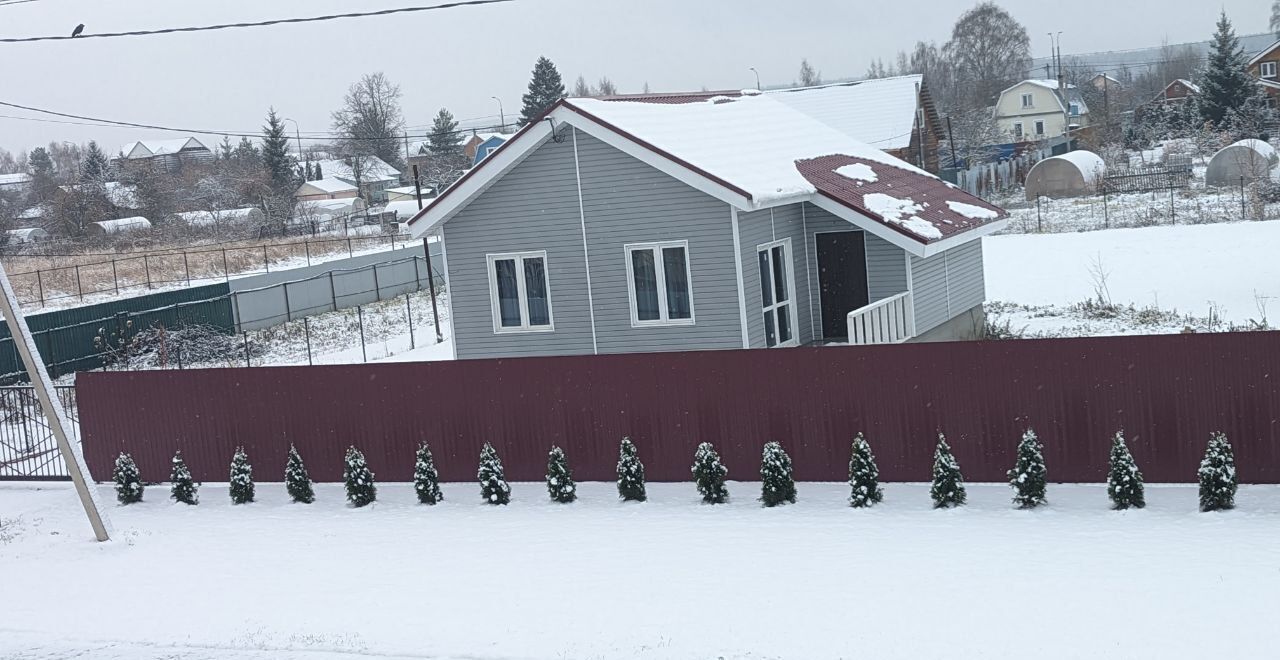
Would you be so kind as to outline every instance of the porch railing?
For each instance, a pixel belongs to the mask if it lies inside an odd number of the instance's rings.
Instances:
[[[908,291],[892,297],[881,300],[849,313],[847,319],[849,334],[849,344],[854,345],[892,344],[903,343],[916,335],[912,292]]]

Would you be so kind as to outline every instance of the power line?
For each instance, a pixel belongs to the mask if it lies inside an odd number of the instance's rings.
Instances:
[[[24,43],[48,41],[58,41],[139,36],[258,27],[286,24],[293,24],[390,15],[396,14],[420,12],[469,6],[475,6],[511,2],[515,0],[463,0],[438,5],[406,7],[364,12],[356,12],[309,17],[277,19],[272,20],[160,29],[102,33],[84,33],[76,37],[68,36],[48,36],[0,38],[0,43]]]
[[[22,4],[39,1],[40,0],[4,0],[0,2],[0,7],[12,5]]]

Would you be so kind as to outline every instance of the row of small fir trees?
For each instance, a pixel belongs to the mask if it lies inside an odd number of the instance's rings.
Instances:
[[[1233,509],[1237,482],[1233,450],[1224,434],[1214,433],[1198,470],[1200,510],[1208,511]],[[1006,473],[1014,493],[1013,502],[1021,508],[1035,508],[1047,502],[1047,468],[1042,445],[1033,430],[1026,430],[1017,448],[1015,465]],[[1114,509],[1143,508],[1145,504],[1143,477],[1120,431],[1113,437],[1106,488]],[[796,502],[797,494],[790,457],[777,441],[765,444],[761,464],[761,502],[768,507]],[[868,441],[859,433],[853,441],[849,466],[850,504],[856,508],[869,507],[884,500],[877,466]],[[944,436],[940,433],[934,455],[930,493],[936,509],[964,506],[967,497],[962,471]],[[729,492],[726,483],[728,472],[711,442],[698,445],[690,471],[703,503],[718,504],[729,501]],[[501,506],[510,503],[512,491],[497,451],[487,442],[481,450],[477,477],[484,502]],[[375,479],[361,451],[350,446],[345,456],[343,477],[348,502],[361,508],[377,500]],[[617,489],[622,501],[646,501],[644,467],[634,443],[628,438],[622,438],[617,466]],[[548,455],[546,485],[551,501],[569,504],[577,499],[576,485],[564,450],[553,446]],[[420,504],[433,505],[443,500],[438,474],[429,446],[424,442],[417,448],[414,473],[414,488]],[[123,452],[116,460],[113,476],[119,502],[129,504],[142,501],[144,485],[134,460]],[[315,500],[314,487],[296,447],[290,446],[285,468],[285,485],[292,502],[311,503]],[[230,464],[229,495],[234,505],[252,502],[255,494],[252,467],[243,448],[237,448]],[[179,503],[198,504],[198,487],[179,450],[172,459],[170,497]]]

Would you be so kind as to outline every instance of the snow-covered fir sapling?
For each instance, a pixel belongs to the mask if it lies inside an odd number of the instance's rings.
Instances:
[[[365,457],[362,452],[353,446],[347,450],[344,462],[343,477],[348,501],[355,507],[362,507],[376,501],[376,487],[373,474],[368,467]]]
[[[940,433],[938,437],[938,444],[935,450],[931,494],[934,504],[934,508],[950,508],[965,504],[967,496],[963,478],[959,465],[945,439],[944,435]]]
[[[572,473],[563,450],[557,446],[553,446],[549,452],[546,479],[549,495],[552,501],[560,503],[570,503],[576,500],[576,486],[572,477]]]
[[[1145,490],[1143,476],[1127,446],[1122,431],[1118,431],[1114,437],[1109,459],[1109,468],[1107,482],[1107,491],[1113,509],[1145,508]]]
[[[505,505],[510,502],[511,488],[505,479],[504,468],[496,451],[489,443],[485,443],[481,451],[479,467],[477,477],[481,487],[482,497],[486,503],[496,505]]]
[[[177,502],[192,505],[198,504],[197,486],[188,467],[182,457],[181,452],[177,451],[172,459],[171,482],[171,498]]]
[[[849,466],[849,481],[851,489],[850,503],[852,507],[859,508],[869,507],[882,501],[883,497],[883,492],[878,480],[879,474],[875,459],[870,447],[862,433],[858,433],[853,442],[851,458]]]
[[[713,504],[723,503],[728,500],[729,495],[725,482],[728,470],[722,463],[718,454],[711,443],[703,442],[697,448],[691,469],[698,491],[702,497],[704,503]]]
[[[233,504],[242,504],[254,502],[255,490],[252,475],[252,468],[242,447],[237,447],[230,468],[229,491],[230,497]]]
[[[761,469],[762,489],[761,502],[767,507],[772,507],[787,503],[795,503],[797,494],[792,472],[792,461],[779,442],[768,442],[763,449]]]
[[[427,443],[422,442],[417,450],[414,473],[414,484],[419,503],[433,506],[444,499],[439,485],[439,475],[431,452]]]
[[[1021,508],[1034,508],[1046,503],[1047,470],[1042,447],[1033,429],[1028,429],[1024,433],[1018,446],[1015,466],[1006,473],[1015,492],[1013,502]]]
[[[313,485],[302,459],[296,448],[291,444],[287,460],[285,472],[286,489],[292,501],[298,503],[310,504],[315,501]]]
[[[134,461],[129,454],[122,452],[116,459],[112,474],[118,500],[122,504],[130,504],[140,502],[143,497],[144,486],[138,469]]]
[[[1198,470],[1200,510],[1205,512],[1234,509],[1234,499],[1238,486],[1233,450],[1225,435],[1221,433],[1214,433],[1211,437]]]
[[[637,449],[629,437],[625,437],[621,440],[619,459],[617,466],[618,488],[619,497],[624,501],[634,501],[643,502],[647,499],[644,467],[638,456]]]

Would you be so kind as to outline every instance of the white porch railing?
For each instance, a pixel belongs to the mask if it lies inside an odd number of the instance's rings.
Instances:
[[[905,292],[898,295],[881,300],[849,313],[847,317],[850,345],[895,344],[904,342],[915,336],[915,324],[912,292]]]

